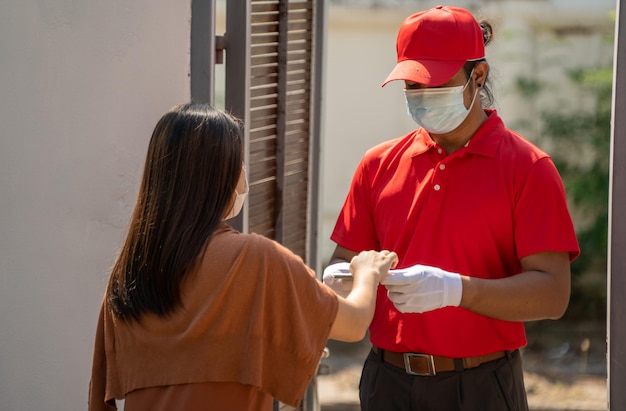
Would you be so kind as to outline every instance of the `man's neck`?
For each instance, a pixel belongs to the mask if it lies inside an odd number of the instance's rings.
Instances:
[[[466,146],[488,116],[483,109],[478,107],[478,110],[472,110],[462,124],[450,133],[444,134],[430,134],[432,139],[445,150],[447,154],[451,154],[461,148]]]

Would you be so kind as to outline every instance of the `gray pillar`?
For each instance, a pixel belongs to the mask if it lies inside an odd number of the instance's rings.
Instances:
[[[613,83],[613,102],[611,148],[610,158],[611,164],[609,204],[608,292],[608,390],[609,410],[626,410],[626,341],[626,327],[623,322],[626,315],[626,299],[624,295],[626,291],[626,217],[624,211],[626,207],[626,27],[620,24],[626,17],[626,8],[621,8],[618,0],[617,5],[615,37],[615,51]]]
[[[191,97],[194,101],[214,104],[215,88],[216,40],[215,31],[216,9],[215,0],[193,0],[191,6],[190,65],[190,79]]]
[[[228,0],[226,4],[226,31],[225,35],[226,55],[225,61],[226,65],[225,87],[226,91],[225,98],[225,109],[242,120],[245,124],[244,131],[244,164],[250,164],[250,113],[251,63],[250,59],[251,51],[251,0],[239,1]],[[244,203],[241,213],[229,222],[234,228],[244,233],[248,232],[249,200]],[[247,180],[250,181],[250,173]]]

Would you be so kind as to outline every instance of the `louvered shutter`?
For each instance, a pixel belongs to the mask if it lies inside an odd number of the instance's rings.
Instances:
[[[215,64],[222,62],[225,49],[226,61],[225,108],[243,120],[246,126],[244,147],[250,187],[249,199],[238,217],[229,222],[243,232],[255,232],[279,241],[301,257],[311,267],[318,269],[317,240],[318,227],[321,102],[321,62],[323,31],[323,1],[281,1],[226,0],[226,32],[224,36],[215,36],[216,0],[192,0],[190,81],[192,100],[214,103],[215,93]],[[316,376],[312,378],[298,411],[316,411],[320,409],[317,392]],[[294,409],[274,400],[274,410],[288,411]]]
[[[227,3],[226,54],[226,108],[244,119],[246,123],[246,159],[250,188],[248,204],[238,221],[241,231],[257,233],[279,241],[312,265],[316,263],[319,143],[319,74],[321,45],[319,4],[315,1],[270,1],[250,0]]]

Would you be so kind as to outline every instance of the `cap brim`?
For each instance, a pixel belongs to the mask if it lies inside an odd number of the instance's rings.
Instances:
[[[409,81],[422,84],[430,87],[439,86],[451,80],[464,65],[466,61],[460,61],[424,60],[420,61],[412,60],[405,60],[398,63],[382,85],[383,87],[388,83],[392,81],[399,80]]]

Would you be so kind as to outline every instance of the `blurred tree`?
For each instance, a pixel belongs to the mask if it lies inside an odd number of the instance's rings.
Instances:
[[[551,146],[550,153],[562,176],[573,213],[582,255],[572,263],[572,296],[566,319],[604,319],[606,315],[606,279],[607,257],[610,127],[612,94],[612,67],[607,68],[578,70],[567,73],[573,88],[580,91],[578,109],[567,111],[556,107],[551,110],[544,110],[542,116],[542,138],[548,138]]]

